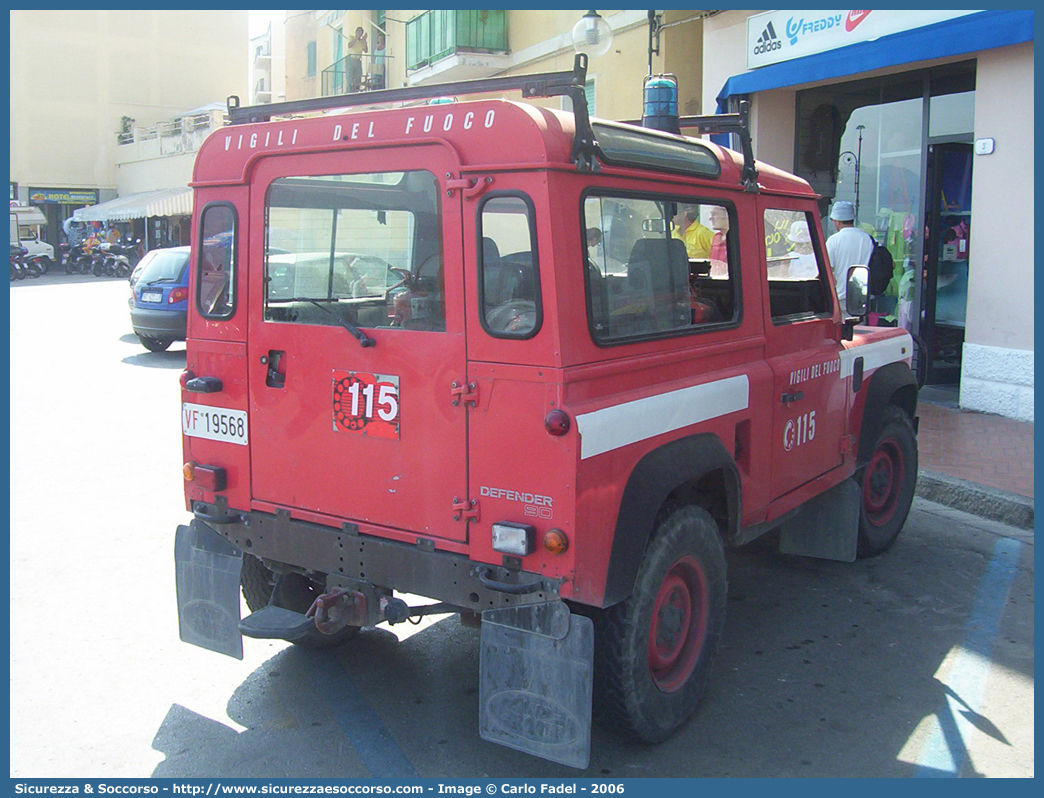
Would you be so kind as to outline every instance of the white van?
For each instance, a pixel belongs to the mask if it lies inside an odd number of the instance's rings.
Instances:
[[[11,213],[11,244],[19,244],[28,250],[27,258],[36,255],[43,255],[51,260],[49,266],[54,264],[54,247],[40,239],[39,226],[47,224],[47,219],[41,210],[34,206],[18,206],[12,205],[10,209]]]

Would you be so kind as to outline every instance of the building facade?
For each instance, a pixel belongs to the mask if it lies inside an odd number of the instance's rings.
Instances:
[[[11,10],[10,162],[11,199],[39,206],[47,216],[46,236],[51,243],[59,242],[61,225],[75,210],[146,189],[184,189],[191,177],[191,157],[184,157],[184,142],[198,133],[186,130],[182,118],[214,101],[223,103],[230,94],[248,96],[247,63],[243,52],[248,40],[247,11],[67,10]],[[126,148],[145,153],[138,143],[152,137],[157,151],[134,159]]]
[[[896,265],[895,277],[878,307],[881,317],[919,333],[929,355],[928,385],[949,386],[962,407],[1032,421],[1034,392],[1034,147],[1034,52],[1032,11],[858,11],[774,12],[728,11],[705,20],[703,47],[716,58],[705,59],[702,92],[704,113],[734,108],[739,99],[750,99],[756,156],[805,177],[821,195],[824,218],[834,200],[848,200],[857,207],[857,223],[889,248]]]
[[[834,232],[827,215],[834,200],[848,200],[857,207],[857,223],[890,251],[896,268],[884,294],[875,300],[873,322],[902,325],[918,335],[929,363],[927,384],[966,408],[1033,420],[1033,11],[723,11],[669,10],[650,20],[646,11],[601,11],[614,34],[610,51],[589,61],[588,98],[592,116],[634,120],[641,115],[643,77],[664,72],[677,76],[681,114],[733,111],[741,100],[749,100],[756,157],[805,177],[820,195],[825,233]],[[569,69],[575,55],[570,30],[585,12],[520,10],[338,11],[288,11],[286,26],[287,99],[477,78]],[[563,107],[568,99],[536,101]],[[357,31],[366,34],[367,48],[359,46]]]
[[[252,88],[249,104],[259,104],[280,102],[286,99],[285,87],[286,69],[284,53],[285,49],[285,27],[281,21],[277,24],[269,23],[264,33],[250,40],[250,84]]]
[[[389,10],[385,11],[321,10],[286,12],[286,100],[333,95],[384,87],[389,88],[571,69],[575,53],[570,33],[585,10]],[[650,48],[648,11],[601,11],[612,32],[612,48],[604,55],[591,57],[588,73],[588,100],[594,114],[606,118],[635,118],[641,114],[643,77],[651,72],[677,75],[683,113],[698,113],[702,83],[702,24],[708,12],[671,10],[659,13],[660,35]],[[359,27],[367,35],[365,52],[353,40]],[[563,98],[543,102],[562,108]],[[378,37],[383,35],[384,49],[378,47]]]

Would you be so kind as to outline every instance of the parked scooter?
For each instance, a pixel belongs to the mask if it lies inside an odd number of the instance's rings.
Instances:
[[[63,259],[66,274],[86,274],[91,273],[96,249],[97,239],[92,237],[77,245],[64,244],[65,252]]]
[[[30,277],[39,277],[47,273],[51,261],[49,257],[42,253],[26,256],[25,261]]]
[[[16,280],[25,279],[25,274],[23,262],[24,254],[28,251],[20,246],[12,243],[10,247],[10,279],[12,282]]]
[[[27,277],[34,278],[38,278],[41,274],[40,267],[33,259],[26,260],[28,249],[19,245],[11,244],[11,281],[22,280]]]
[[[104,243],[100,245],[100,249],[105,255],[105,274],[109,276],[122,277],[128,277],[132,270],[132,266],[127,253],[134,250],[134,244],[115,243]]]

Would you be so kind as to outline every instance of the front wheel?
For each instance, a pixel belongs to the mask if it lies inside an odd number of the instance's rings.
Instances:
[[[661,511],[640,567],[631,597],[596,615],[595,661],[595,714],[607,727],[618,728],[643,742],[660,742],[669,737],[694,713],[704,690],[710,665],[720,640],[725,618],[727,581],[724,551],[717,527],[706,511],[690,505]]]
[[[884,410],[881,428],[868,463],[855,476],[862,491],[857,550],[858,557],[865,558],[881,554],[893,545],[907,518],[915,493],[918,465],[918,455],[916,438],[910,417],[896,405],[888,405]]]

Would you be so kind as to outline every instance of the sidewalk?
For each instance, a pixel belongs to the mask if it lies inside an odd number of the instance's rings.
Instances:
[[[1034,470],[1034,424],[983,413],[960,410],[945,391],[926,387],[922,392],[918,405],[919,427],[919,472],[917,495],[970,513],[1026,529],[1033,528]]]

